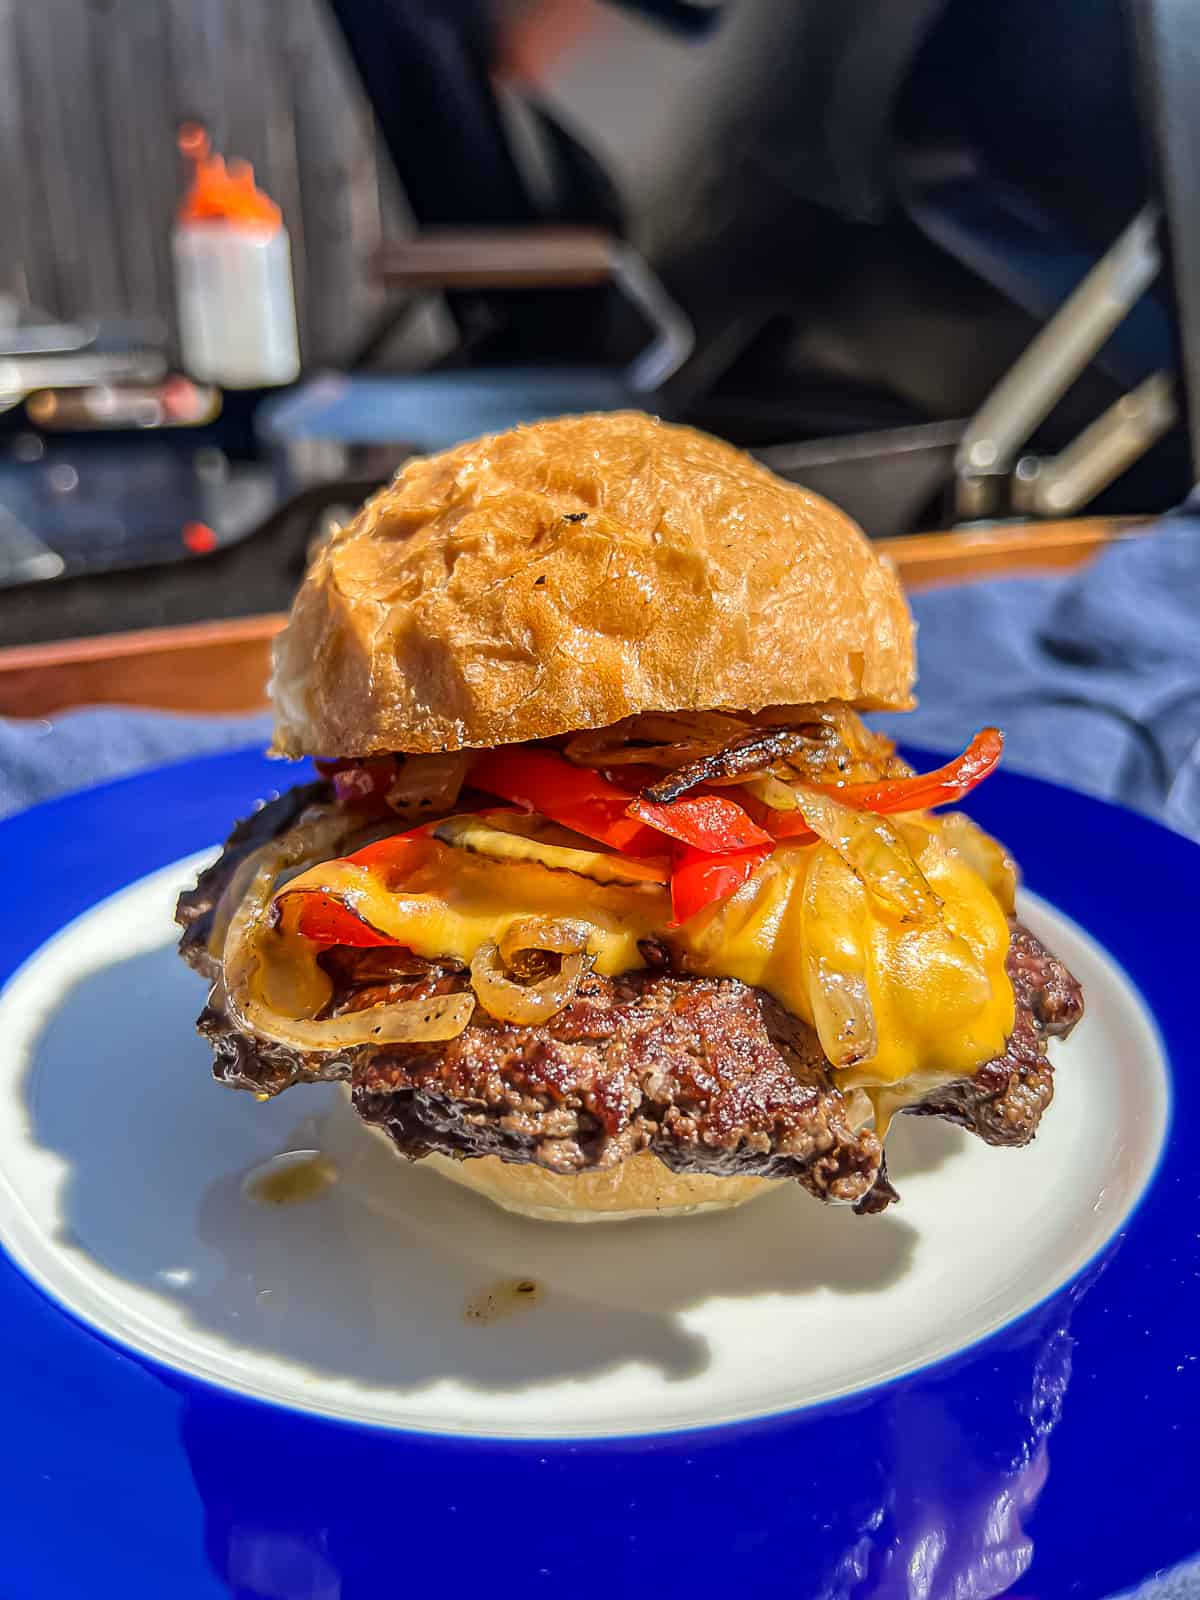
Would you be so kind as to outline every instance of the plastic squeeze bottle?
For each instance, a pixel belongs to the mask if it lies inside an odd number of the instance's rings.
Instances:
[[[194,163],[191,184],[179,208],[173,238],[177,303],[183,365],[193,377],[231,389],[285,384],[298,377],[300,363],[289,238],[279,207],[257,187],[250,164],[213,154],[206,131],[190,123],[179,132],[179,148]]]

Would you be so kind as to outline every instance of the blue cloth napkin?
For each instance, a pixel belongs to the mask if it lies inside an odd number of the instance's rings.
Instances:
[[[224,749],[269,741],[271,717],[264,715],[229,717],[184,716],[114,707],[99,707],[56,715],[52,719],[25,721],[0,719],[0,816],[75,789],[91,786],[149,767]]]
[[[920,707],[914,714],[880,720],[898,738],[935,747],[959,749],[982,724],[997,723],[1008,734],[1007,765],[1132,805],[1200,838],[1200,514],[1186,510],[1164,520],[1156,531],[1114,546],[1082,574],[962,585],[916,595],[912,605],[919,624]],[[209,718],[103,708],[73,712],[40,722],[0,722],[0,814],[157,763],[268,739],[269,719],[263,716]]]
[[[1126,803],[1200,837],[1200,516],[1186,510],[1165,520],[1155,531],[1115,545],[1079,575],[964,585],[913,596],[913,610],[919,624],[920,706],[914,714],[882,721],[898,738],[939,747],[960,747],[980,724],[996,723],[1007,733],[1006,765]]]

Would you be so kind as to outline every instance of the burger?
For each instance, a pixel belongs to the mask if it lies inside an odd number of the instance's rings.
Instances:
[[[218,1080],[267,1098],[300,1083],[344,1082],[359,1117],[399,1152],[517,1212],[570,1221],[681,1213],[736,1205],[785,1182],[869,1214],[891,1203],[884,1140],[896,1114],[945,1117],[995,1146],[1028,1143],[1053,1095],[1047,1045],[1080,1018],[1080,986],[1015,915],[1016,868],[1004,849],[953,806],[997,767],[1003,739],[985,728],[954,761],[916,773],[860,714],[913,706],[914,628],[894,569],[840,510],[709,436],[631,413],[547,420],[413,461],[316,553],[274,650],[274,755],[315,758],[316,774],[238,823],[219,858],[180,899],[181,953],[212,985],[198,1026],[212,1044]]]

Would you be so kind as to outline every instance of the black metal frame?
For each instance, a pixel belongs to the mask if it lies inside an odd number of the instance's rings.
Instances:
[[[1193,482],[1200,474],[1200,32],[1194,0],[1133,0],[1133,22],[1139,62],[1143,122],[1151,144],[1151,170],[1156,174],[1165,216],[1178,328],[1180,395],[1186,406],[1191,447]]]

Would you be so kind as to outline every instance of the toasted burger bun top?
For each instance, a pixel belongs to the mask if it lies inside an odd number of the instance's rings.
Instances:
[[[913,627],[897,577],[852,521],[821,497],[782,480],[741,452],[709,436],[632,412],[559,418],[482,439],[411,463],[321,550],[307,575],[274,652],[275,752],[351,756],[391,750],[418,753],[519,742],[613,723],[632,713],[710,708],[741,710],[833,700],[864,707],[907,708],[914,676]]]

